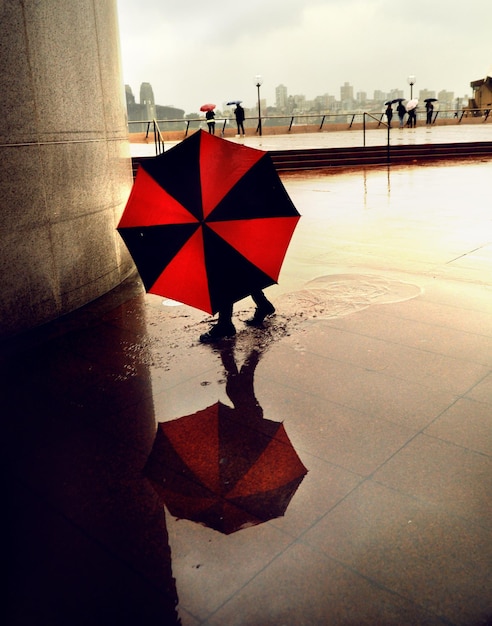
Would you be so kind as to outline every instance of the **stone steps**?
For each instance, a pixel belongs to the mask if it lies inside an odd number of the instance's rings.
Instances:
[[[492,157],[492,142],[472,142],[464,143],[429,144],[403,145],[390,146],[389,151],[387,146],[328,148],[281,150],[268,151],[278,171],[291,171],[378,166],[392,164],[417,163],[423,161]],[[135,176],[139,164],[152,157],[132,157],[132,163],[133,175]]]

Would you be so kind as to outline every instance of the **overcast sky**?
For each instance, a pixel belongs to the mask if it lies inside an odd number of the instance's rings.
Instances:
[[[371,99],[376,88],[388,93],[393,88],[402,88],[409,97],[408,75],[415,74],[414,96],[422,88],[453,91],[456,97],[471,95],[470,82],[492,74],[492,0],[474,0],[462,3],[446,0],[246,0],[239,2],[200,2],[193,0],[118,0],[123,77],[124,83],[130,85],[138,103],[141,82],[151,82],[157,104],[177,106],[187,113],[197,112],[202,103],[215,102],[220,109],[227,100],[241,99],[246,107],[256,106],[255,75],[262,74],[261,98],[274,107],[276,85],[285,84],[289,95],[303,94],[309,99],[327,93],[340,99],[340,87],[346,80],[354,87],[354,94],[364,90]]]

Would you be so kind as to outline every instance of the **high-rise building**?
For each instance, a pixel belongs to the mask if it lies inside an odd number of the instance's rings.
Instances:
[[[367,92],[361,91],[359,92],[357,92],[356,97],[357,104],[360,106],[364,106],[367,101]]]
[[[287,107],[288,100],[288,96],[287,87],[281,84],[281,85],[277,86],[275,90],[276,100],[276,107],[278,111],[285,111]]]
[[[434,90],[430,90],[425,88],[426,89],[421,89],[419,92],[419,101],[423,102],[425,99],[430,98],[435,98],[436,94]]]
[[[346,81],[343,86],[342,85],[340,89],[342,110],[343,109],[349,110],[353,108],[354,96],[353,91],[353,87]]]

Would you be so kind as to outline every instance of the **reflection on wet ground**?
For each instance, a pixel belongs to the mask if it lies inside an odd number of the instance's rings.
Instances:
[[[225,389],[233,407],[219,401],[201,411],[159,425],[155,443],[144,471],[150,479],[173,517],[192,520],[227,534],[282,516],[307,471],[293,448],[282,423],[265,419],[254,392],[254,372],[262,353],[257,349],[252,349],[241,368],[237,367],[234,354],[234,340],[222,341],[219,349],[226,376]]]
[[[245,625],[394,624],[486,625],[492,616],[490,589],[492,556],[490,488],[492,443],[490,423],[492,404],[492,224],[489,187],[492,161],[283,176],[283,181],[301,214],[278,284],[266,290],[278,311],[260,330],[242,325],[255,306],[248,298],[235,306],[236,339],[217,346],[202,346],[197,339],[212,319],[198,311],[146,293],[135,276],[106,297],[65,318],[2,346],[3,455],[7,468],[9,625],[65,626],[123,624]],[[226,483],[234,486],[239,500],[229,503]],[[176,480],[185,490],[175,510]],[[192,515],[183,511],[185,500],[193,500]],[[212,507],[214,525],[201,515]],[[210,508],[212,484],[220,494]],[[264,493],[258,502],[245,489]],[[224,525],[228,507],[232,512],[231,526]]]

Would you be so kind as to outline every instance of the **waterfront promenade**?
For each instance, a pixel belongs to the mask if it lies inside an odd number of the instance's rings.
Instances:
[[[248,298],[234,306],[235,339],[217,346],[200,345],[198,337],[212,323],[209,315],[145,292],[137,274],[103,298],[55,322],[2,345],[1,360],[4,458],[6,483],[8,622],[10,626],[164,626],[487,626],[492,621],[492,512],[491,503],[492,453],[492,229],[490,187],[492,159],[471,161],[282,175],[284,183],[301,215],[277,285],[266,290],[278,312],[260,331],[244,325],[254,306]],[[233,408],[228,382],[253,407],[256,423],[247,412],[228,421],[228,447],[220,446],[215,475],[234,458],[241,464],[253,453],[241,443],[262,436],[262,423],[282,422],[293,449],[308,471],[289,502],[285,514],[228,535],[172,514],[145,471],[159,424],[187,417],[219,402]],[[245,144],[270,149],[321,142],[362,141],[359,130],[283,137],[246,137]],[[490,135],[491,125],[392,131],[395,140],[427,140]],[[176,444],[181,454],[210,468],[210,455],[204,454],[204,435],[217,432],[208,427],[197,433],[192,429]],[[277,449],[286,451],[287,441],[273,436]],[[175,453],[161,461],[170,464]]]
[[[362,147],[364,143],[364,132],[359,123],[357,128],[342,130],[327,130],[308,132],[286,132],[282,134],[268,134],[267,128],[262,136],[255,134],[247,134],[245,138],[231,135],[226,139],[252,147],[269,151],[278,150],[300,150],[324,148],[339,148]],[[414,129],[405,128],[401,129],[394,125],[390,131],[390,145],[396,146],[401,145],[480,142],[492,142],[492,118],[485,122],[478,120],[448,123],[444,125],[427,126],[422,122]],[[386,146],[388,139],[387,129],[382,124],[379,128],[368,128],[365,132],[365,146]],[[138,143],[130,142],[131,156],[155,156],[155,149],[152,136],[146,143],[142,142],[143,135],[139,134]],[[164,145],[165,151],[180,141],[176,139],[165,141]],[[218,125],[215,133],[220,136],[220,130]]]

